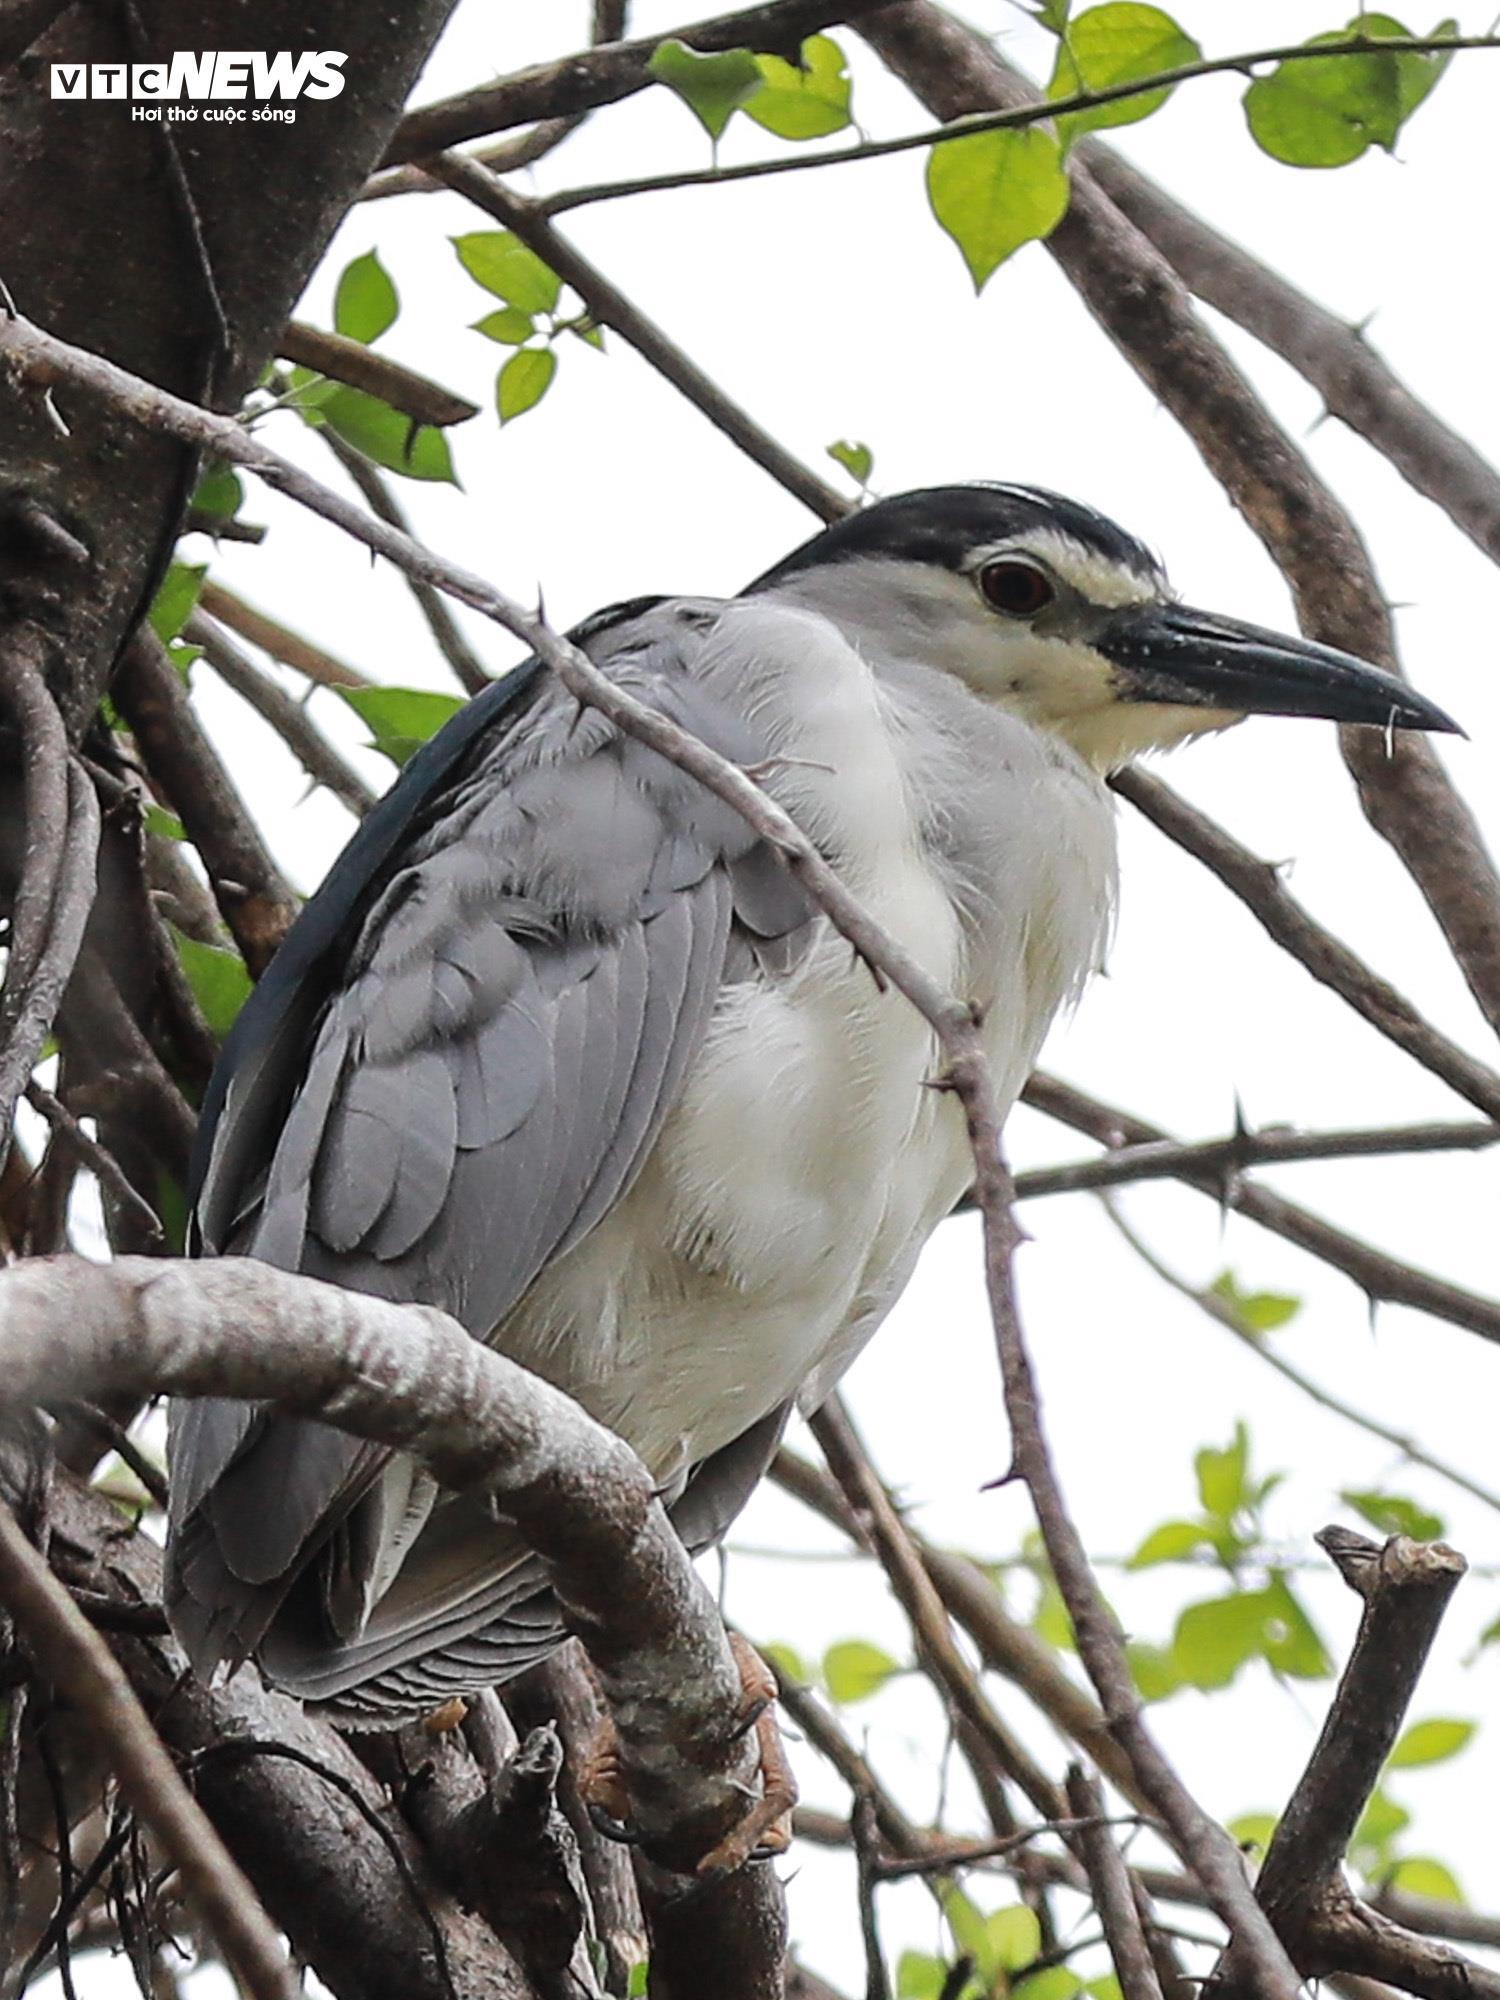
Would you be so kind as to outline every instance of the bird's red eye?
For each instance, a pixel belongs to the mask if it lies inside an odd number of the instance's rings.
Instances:
[[[1025,618],[1035,616],[1054,600],[1055,588],[1047,574],[1032,563],[1013,558],[990,561],[978,572],[978,582],[982,595],[993,608],[1012,616]]]

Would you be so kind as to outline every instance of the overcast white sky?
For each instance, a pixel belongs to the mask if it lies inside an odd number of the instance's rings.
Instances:
[[[1290,619],[1286,591],[1185,440],[1105,342],[1040,247],[1006,265],[977,303],[958,255],[925,213],[920,155],[587,210],[564,225],[616,281],[785,443],[835,478],[822,447],[840,435],[870,443],[878,491],[972,476],[1034,481],[1088,498],[1156,546],[1187,599],[1275,624]],[[605,357],[571,345],[546,403],[499,435],[490,394],[501,351],[466,329],[487,307],[446,241],[484,220],[447,194],[356,209],[305,307],[326,322],[333,278],[348,258],[377,245],[401,292],[404,314],[383,345],[486,406],[453,440],[465,491],[401,487],[424,537],[524,598],[540,588],[554,623],[645,590],[732,591],[812,530],[812,520],[612,337]],[[1021,1285],[1053,1439],[1090,1545],[1119,1555],[1167,1515],[1193,1510],[1192,1451],[1250,1422],[1258,1467],[1288,1472],[1270,1515],[1289,1555],[1306,1560],[1342,1486],[1391,1485],[1434,1506],[1475,1564],[1500,1564],[1500,1519],[1306,1402],[1139,1267],[1088,1196],[1032,1205]],[[1420,395],[1500,457],[1494,362],[1495,276],[1474,211],[1494,181],[1495,57],[1463,56],[1390,158],[1320,175],[1275,166],[1246,137],[1234,78],[1204,80],[1117,142],[1172,189],[1372,336]],[[1047,1066],[1187,1136],[1229,1130],[1239,1100],[1249,1121],[1321,1126],[1465,1115],[1457,1102],[1273,950],[1217,885],[1127,813],[1122,826],[1124,904],[1109,973],[1052,1036]],[[1403,869],[1363,823],[1328,724],[1258,721],[1171,760],[1169,777],[1264,856],[1289,861],[1296,894],[1486,1061],[1494,1050]],[[979,1492],[1006,1461],[1006,1439],[971,1221],[940,1231],[906,1297],[846,1384],[870,1443],[929,1534],[983,1554],[1013,1554],[1029,1520],[1019,1492]],[[1131,1193],[1127,1213],[1174,1266],[1199,1283],[1231,1264],[1246,1284],[1298,1293],[1307,1306],[1276,1344],[1317,1379],[1496,1484],[1494,1412],[1500,1357],[1471,1336],[1398,1309],[1371,1318],[1353,1286],[1193,1195],[1166,1189]],[[1470,731],[1441,752],[1494,834],[1500,579],[1384,462],[1320,413],[1306,385],[1229,329],[1228,343],[1358,516],[1393,601],[1412,677]],[[383,681],[450,687],[400,582],[325,526],[257,493],[246,513],[272,527],[261,549],[224,548],[214,573]],[[1267,1179],[1383,1246],[1485,1292],[1496,1286],[1492,1157],[1288,1169]],[[1480,1806],[1500,1781],[1495,1651],[1467,1664],[1476,1634],[1500,1609],[1500,1582],[1476,1577],[1461,1590],[1412,1713],[1490,1718],[1469,1756],[1394,1787],[1417,1818],[1410,1846],[1450,1860],[1476,1903],[1500,1907],[1500,1860]],[[1208,1807],[1224,1816],[1281,1803],[1315,1734],[1327,1691],[1250,1672],[1230,1697],[1180,1695],[1155,1713],[1163,1737]],[[877,1577],[850,1563],[730,1558],[729,1608],[756,1637],[794,1640],[806,1654],[856,1633],[905,1649]],[[264,727],[200,668],[201,705],[300,887],[314,887],[349,829],[340,807],[314,796]],[[600,113],[540,171],[549,188],[703,162],[707,142],[683,106],[655,91]],[[463,9],[418,94],[437,96],[583,40],[587,8]],[[900,1683],[846,1719],[917,1815],[937,1809],[940,1732],[927,1693]],[[793,1928],[809,1959],[850,1990],[862,1985],[851,1883],[839,1860],[797,1855]],[[1338,26],[1340,11],[1295,0],[1184,0],[1179,18],[1214,54]],[[860,121],[882,135],[930,122],[846,33]],[[1111,1584],[1130,1629],[1163,1640],[1193,1581],[1174,1569]],[[732,1541],[809,1552],[832,1546],[789,1502],[768,1491],[751,1504]],[[881,1892],[889,1945],[932,1949],[940,1936],[929,1899],[913,1887]],[[1037,1116],[1017,1114],[1010,1141],[1021,1166],[1089,1151]],[[973,5],[968,14],[1036,68],[1047,52],[1013,5]],[[1306,1593],[1336,1654],[1353,1634],[1354,1600],[1316,1574]],[[332,462],[290,416],[267,434],[326,477]],[[776,148],[742,120],[723,141],[726,161]],[[800,1758],[808,1798],[842,1807],[838,1784]],[[362,733],[321,693],[313,711],[352,745]],[[632,31],[667,29],[678,11],[641,0]],[[469,621],[481,651],[498,667],[517,649]],[[954,1825],[978,1824],[958,1781],[948,1793]],[[1027,1728],[1025,1707],[1000,1688],[999,1705]],[[1483,8],[1461,7],[1466,30],[1488,26]]]

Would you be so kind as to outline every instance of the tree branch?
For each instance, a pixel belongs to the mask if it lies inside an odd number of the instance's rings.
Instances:
[[[374,681],[244,601],[210,576],[204,581],[198,600],[199,609],[272,657],[318,684],[361,688],[376,685]]]
[[[1342,1878],[1342,1861],[1359,1818],[1390,1753],[1449,1599],[1466,1568],[1463,1557],[1442,1543],[1425,1544],[1394,1536],[1382,1546],[1342,1528],[1329,1527],[1317,1538],[1364,1607],[1358,1636],[1311,1758],[1275,1831],[1255,1892],[1300,1969],[1312,1976],[1339,1969],[1386,1980],[1412,1992],[1433,1997],[1466,1993],[1491,2000],[1500,1993],[1500,1979],[1359,1906]],[[1254,1990],[1231,1945],[1217,1990],[1228,2000]]]
[[[650,59],[665,37],[658,35],[603,46],[539,65],[411,112],[400,122],[380,164],[383,168],[419,160],[448,147],[521,124],[573,115],[627,98],[651,84]],[[867,12],[878,0],[769,0],[762,4],[675,29],[672,37],[703,53],[747,47],[795,58],[804,38]]]
[[[1413,488],[1444,510],[1452,522],[1492,559],[1500,562],[1500,474],[1462,437],[1410,392],[1366,338],[1363,329],[1344,322],[1167,195],[1134,166],[1092,138],[1082,148],[1090,172],[1121,212],[1153,243],[1195,295],[1248,332],[1297,370],[1323,397],[1329,411],[1391,461]]]
[[[1292,1242],[1345,1274],[1373,1300],[1410,1306],[1466,1328],[1485,1339],[1500,1341],[1500,1303],[1469,1291],[1393,1257],[1251,1179],[1225,1178],[1214,1171],[1181,1175],[1182,1183]],[[1052,1076],[1037,1071],[1022,1090],[1023,1101],[1109,1147],[1163,1143],[1169,1136],[1154,1124],[1109,1105]]]
[[[295,2000],[301,1986],[278,1937],[243,1874],[186,1787],[112,1654],[22,1533],[9,1507],[0,1502],[0,1595],[43,1674],[84,1717],[118,1777],[123,1794],[169,1856],[225,1958],[256,2000]]]
[[[1355,525],[1194,312],[1187,291],[1170,267],[1109,201],[1083,165],[1073,166],[1069,209],[1046,243],[1101,325],[1187,434],[1288,580],[1302,625],[1312,636],[1399,672],[1390,617]],[[1339,737],[1368,819],[1396,851],[1432,909],[1475,999],[1493,1027],[1500,1031],[1500,882],[1472,814],[1454,790],[1430,744],[1401,735],[1388,747],[1378,732],[1344,728]],[[1036,103],[1036,88],[977,35],[928,0],[906,0],[860,19],[859,31],[930,110],[944,117]]]
[[[1500,1076],[1432,1027],[1402,994],[1371,970],[1350,948],[1320,926],[1287,890],[1276,867],[1261,860],[1157,778],[1140,770],[1123,770],[1111,779],[1112,787],[1167,836],[1206,867],[1248,907],[1270,936],[1316,979],[1333,990],[1367,1022],[1489,1116],[1500,1117]]]
[[[462,423],[479,414],[477,405],[360,342],[292,319],[287,324],[276,343],[278,355],[295,364],[379,398],[410,418],[413,423],[442,428]]]
[[[306,709],[240,651],[220,626],[200,612],[194,612],[183,627],[186,638],[201,646],[212,669],[277,732],[313,782],[326,788],[358,819],[375,804],[377,796],[316,726]]]
[[[517,235],[582,297],[592,319],[613,330],[632,346],[743,452],[826,523],[849,513],[852,503],[796,458],[747,414],[548,221],[541,203],[516,193],[470,157],[449,153],[428,162],[431,172]]]

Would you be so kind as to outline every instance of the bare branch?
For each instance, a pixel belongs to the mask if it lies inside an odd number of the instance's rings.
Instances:
[[[115,685],[116,698],[152,776],[161,784],[204,862],[216,900],[253,976],[262,973],[298,912],[299,901],[281,873],[194,712],[185,685],[155,634],[143,625],[129,643]]]
[[[377,796],[316,726],[302,704],[291,697],[239,649],[213,620],[195,611],[185,624],[185,637],[202,647],[207,661],[227,684],[261,715],[279,735],[313,781],[329,790],[358,819],[376,802]]]
[[[1293,591],[1302,625],[1315,637],[1399,672],[1390,617],[1366,550],[1351,519],[1193,311],[1191,299],[1175,273],[1078,164],[1073,170],[1069,209],[1046,243],[1101,325],[1187,434],[1278,565]],[[1482,1012],[1500,1030],[1500,882],[1472,814],[1455,792],[1431,744],[1407,734],[1388,746],[1376,732],[1344,728],[1339,737],[1368,819],[1393,846],[1429,904]],[[905,0],[860,20],[859,30],[932,111],[947,119],[977,110],[1004,110],[1037,102],[1035,85],[1000,59],[989,43],[928,0]]]
[[[1345,323],[1168,196],[1135,167],[1092,138],[1082,148],[1091,173],[1118,208],[1154,245],[1193,292],[1288,362],[1322,394],[1329,411],[1388,458],[1415,489],[1444,510],[1455,525],[1493,559],[1500,562],[1500,475],[1471,444],[1410,392],[1367,339],[1363,329]]]
[[[1285,887],[1278,869],[1257,857],[1156,777],[1129,769],[1113,776],[1112,786],[1158,828],[1215,874],[1252,912],[1274,940],[1318,980],[1339,994],[1360,1016],[1492,1118],[1500,1117],[1500,1077],[1432,1027],[1411,1003],[1312,918]]]
[[[1220,1139],[1197,1142],[1165,1141],[1126,1146],[1089,1160],[1017,1174],[1015,1195],[1021,1201],[1063,1193],[1100,1190],[1146,1181],[1211,1173],[1227,1181],[1250,1167],[1349,1158],[1373,1158],[1442,1151],[1483,1150],[1500,1141],[1500,1126],[1473,1122],[1305,1132],[1276,1127],[1236,1133]]]
[[[465,422],[479,413],[477,405],[360,342],[292,319],[277,340],[277,354],[291,362],[381,399],[418,424],[445,427]]]
[[[465,691],[471,695],[481,692],[493,677],[469,645],[440,592],[422,579],[407,577],[412,594],[439,649]],[[318,433],[360,492],[367,505],[378,518],[406,534],[411,533],[409,521],[390,486],[374,463],[345,443],[332,429],[326,426]]]
[[[129,1180],[112,1154],[88,1134],[62,1101],[33,1079],[27,1083],[24,1094],[34,1109],[62,1134],[82,1165],[92,1172],[110,1197],[134,1215],[149,1237],[159,1244],[166,1241],[161,1222],[156,1212]]]
[[[253,607],[211,577],[205,580],[199,595],[198,608],[274,658],[317,683],[331,686],[368,687],[376,684],[371,679]]]
[[[1104,1207],[1117,1231],[1156,1276],[1226,1328],[1247,1350],[1318,1405],[1399,1451],[1405,1459],[1428,1469],[1492,1509],[1500,1512],[1500,1493],[1486,1487],[1456,1467],[1431,1455],[1415,1436],[1403,1433],[1345,1402],[1290,1363],[1250,1326],[1231,1302],[1213,1290],[1193,1286],[1165,1264],[1120,1213],[1115,1203],[1105,1200]]]
[[[402,119],[381,163],[387,167],[426,158],[444,148],[521,124],[571,115],[631,96],[652,83],[649,61],[664,37],[655,36],[611,44],[517,72],[499,81],[417,109]],[[770,0],[762,4],[679,28],[673,37],[703,53],[748,47],[795,57],[805,36],[865,13],[878,0]]]
[[[547,221],[541,203],[515,193],[469,157],[448,153],[428,162],[432,172],[522,239],[581,296],[592,318],[617,332],[692,402],[735,445],[826,523],[849,513],[852,503],[792,455],[723,392],[687,355]]]
[[[300,1984],[276,1933],[239,1868],[187,1789],[114,1658],[20,1530],[10,1509],[0,1502],[0,1593],[40,1670],[83,1715],[108,1756],[126,1798],[169,1855],[225,1957],[256,2000],[296,2000]]]
[[[1191,1171],[1181,1177],[1184,1184],[1292,1242],[1350,1277],[1372,1300],[1406,1305],[1459,1325],[1489,1340],[1500,1340],[1500,1303],[1469,1291],[1393,1257],[1252,1180]],[[1154,1124],[1107,1104],[1052,1076],[1037,1071],[1023,1090],[1023,1101],[1110,1147],[1162,1143],[1169,1136]]]
[[[1466,1568],[1463,1557],[1442,1543],[1423,1545],[1398,1536],[1381,1545],[1339,1527],[1329,1527],[1317,1538],[1365,1607],[1358,1636],[1313,1753],[1276,1830],[1258,1879],[1256,1894],[1302,1971],[1314,1976],[1336,1969],[1378,1978],[1432,1999],[1465,1993],[1489,2000],[1500,1994],[1500,1978],[1360,1907],[1344,1881],[1341,1865],[1354,1829],[1389,1755],[1449,1599]],[[1216,1989],[1228,1998],[1254,1990],[1232,1945]]]
[[[617,1723],[633,1809],[644,1840],[666,1863],[690,1866],[744,1815],[744,1786],[754,1777],[754,1751],[735,1727],[741,1686],[717,1614],[633,1453],[562,1394],[474,1340],[448,1316],[424,1306],[398,1306],[238,1258],[186,1263],[123,1258],[104,1268],[79,1259],[30,1260],[0,1273],[0,1382],[15,1405],[80,1394],[215,1394],[251,1401],[271,1397],[351,1431],[425,1456],[449,1485],[487,1485],[553,1572],[553,1585],[600,1671]]]
[[[1078,1822],[1077,1845],[1088,1873],[1094,1906],[1104,1929],[1124,2000],[1162,2000],[1162,1991],[1137,1908],[1128,1870],[1105,1821],[1102,1793],[1097,1783],[1075,1765],[1067,1775],[1067,1796]]]

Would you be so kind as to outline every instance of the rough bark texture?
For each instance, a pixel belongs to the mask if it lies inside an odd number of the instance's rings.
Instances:
[[[228,411],[252,382],[346,207],[389,136],[420,65],[451,9],[452,0],[375,10],[350,0],[126,0],[120,8],[69,7],[0,77],[0,270],[19,310],[156,383]],[[47,634],[51,681],[75,741],[93,713],[121,644],[161,570],[194,476],[194,454],[170,438],[145,438],[122,416],[98,407],[61,410],[71,429],[65,435],[42,400],[0,377],[0,616],[35,622]],[[335,99],[297,101],[295,124],[134,122],[128,102],[50,98],[50,64],[149,61],[178,50],[346,50],[345,88]]]

